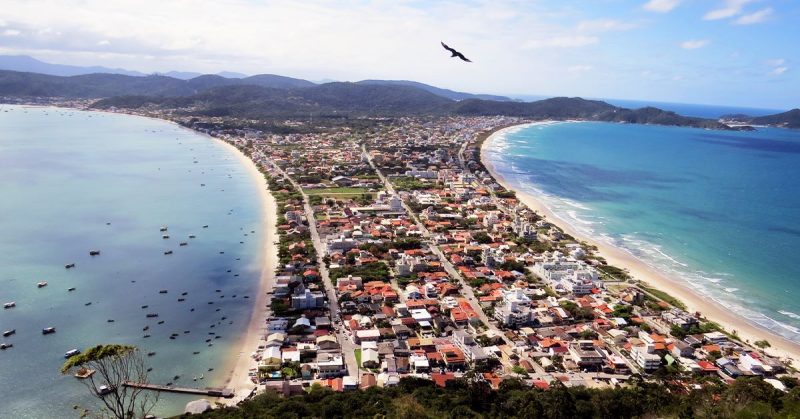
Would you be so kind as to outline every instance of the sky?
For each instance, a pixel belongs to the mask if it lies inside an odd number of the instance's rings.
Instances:
[[[110,0],[0,0],[0,54],[22,54],[58,64],[101,65],[145,72],[192,71],[207,73],[230,71],[252,74],[270,73],[313,80],[356,81],[366,79],[412,80],[461,91],[514,95],[574,96],[789,109],[800,105],[800,0],[562,0],[386,1]],[[473,63],[451,58],[438,42],[442,41],[464,53]]]

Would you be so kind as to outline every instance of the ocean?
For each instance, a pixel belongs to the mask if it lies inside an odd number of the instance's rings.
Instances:
[[[567,122],[513,128],[500,134],[491,144],[486,156],[497,172],[515,188],[535,194],[562,220],[583,233],[628,251],[646,263],[687,284],[693,290],[726,306],[750,321],[800,343],[800,268],[796,256],[800,241],[800,131],[761,127],[755,132],[711,131],[691,128],[590,122]]]
[[[191,387],[223,386],[227,379],[226,362],[230,362],[253,309],[262,265],[262,223],[258,184],[225,145],[167,122],[139,117],[63,109],[0,105],[0,303],[15,301],[17,307],[0,311],[0,331],[16,329],[16,335],[0,339],[15,346],[0,352],[0,417],[27,418],[77,416],[72,406],[92,407],[93,400],[78,379],[58,373],[66,351],[107,343],[131,344],[156,355],[145,358],[151,368],[150,382]],[[185,403],[202,396],[162,395],[155,413],[163,415],[181,414]],[[56,334],[42,335],[44,327],[56,327]],[[146,318],[146,313],[158,313],[158,318]],[[99,256],[88,255],[94,249],[101,251]],[[38,289],[41,280],[49,284]]]

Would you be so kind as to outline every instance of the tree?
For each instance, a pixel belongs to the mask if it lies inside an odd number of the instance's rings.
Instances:
[[[61,368],[61,373],[66,374],[80,370],[91,370],[95,372],[82,381],[93,395],[101,401],[107,411],[103,411],[100,415],[122,419],[126,419],[146,416],[154,407],[158,399],[158,394],[140,388],[124,386],[125,382],[147,383],[147,369],[143,357],[135,346],[112,344],[110,345],[100,345],[87,349],[83,353],[70,357]]]

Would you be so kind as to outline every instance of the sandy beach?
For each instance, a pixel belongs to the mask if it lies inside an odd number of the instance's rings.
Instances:
[[[248,374],[250,369],[255,367],[257,363],[250,356],[257,348],[264,336],[268,314],[268,291],[273,287],[275,274],[278,263],[278,251],[276,243],[278,240],[277,227],[274,221],[277,213],[277,205],[275,200],[268,190],[266,180],[253,161],[234,146],[219,139],[214,139],[229,148],[257,183],[260,191],[258,198],[262,204],[264,224],[262,258],[263,267],[254,307],[246,332],[240,339],[237,352],[233,354],[225,365],[226,369],[229,373],[229,377],[224,387],[233,389],[236,393],[232,399],[218,399],[221,404],[233,405],[248,397],[256,387],[252,382]]]
[[[628,270],[635,279],[640,280],[681,300],[686,306],[689,312],[699,312],[706,318],[717,323],[729,331],[735,331],[740,338],[751,343],[760,340],[766,340],[772,345],[765,352],[789,361],[794,365],[800,358],[800,345],[748,321],[722,305],[691,290],[676,278],[668,277],[624,250],[584,235],[577,231],[569,224],[555,214],[534,195],[514,188],[498,175],[486,157],[486,151],[492,149],[492,141],[510,130],[519,129],[520,125],[502,129],[492,134],[481,146],[481,161],[498,183],[507,189],[515,191],[519,199],[530,208],[542,215],[577,239],[598,247],[600,255],[606,259],[608,263]],[[550,122],[540,122],[526,125],[546,124]]]

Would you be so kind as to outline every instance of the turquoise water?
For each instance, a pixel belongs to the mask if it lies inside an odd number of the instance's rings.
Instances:
[[[796,256],[800,239],[800,131],[760,128],[755,132],[727,132],[674,127],[582,122],[519,127],[501,133],[492,143],[486,157],[513,187],[537,194],[560,218],[582,232],[627,250],[645,262],[686,283],[694,290],[729,307],[735,312],[792,340],[800,341],[800,270]]]
[[[4,105],[0,107],[0,302],[16,301],[17,308],[0,311],[0,330],[17,329],[17,334],[0,340],[15,346],[0,353],[0,417],[26,418],[62,417],[76,405],[88,406],[92,401],[78,379],[58,373],[66,351],[102,343],[130,343],[156,355],[148,358],[151,382],[201,387],[225,385],[224,361],[230,357],[251,313],[261,267],[260,253],[262,224],[257,184],[228,149],[212,140],[166,122],[137,117],[49,108],[30,108]],[[162,395],[156,413],[172,414],[181,413],[185,403],[200,396]],[[56,334],[41,335],[42,327],[56,327]],[[168,226],[169,239],[162,239],[161,225]],[[99,257],[88,256],[91,249],[101,250]],[[146,313],[159,313],[158,319],[146,319]],[[48,281],[47,287],[37,288],[38,281]],[[76,263],[75,269],[64,269],[66,263]],[[168,339],[172,333],[180,334],[175,340]],[[205,376],[195,383],[192,376]]]

